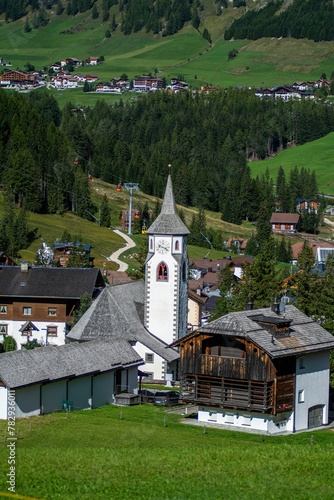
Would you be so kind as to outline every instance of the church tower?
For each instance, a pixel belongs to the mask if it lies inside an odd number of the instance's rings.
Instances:
[[[174,197],[171,177],[169,173],[161,211],[159,215],[148,229],[148,251],[145,270],[145,327],[153,334],[168,344],[185,335],[187,331],[188,297],[188,271],[187,238],[189,231],[177,213]]]

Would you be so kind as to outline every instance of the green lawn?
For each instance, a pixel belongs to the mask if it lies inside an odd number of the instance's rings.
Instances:
[[[186,500],[205,499],[316,499],[332,499],[334,495],[334,485],[332,475],[334,464],[333,444],[334,436],[330,430],[313,432],[315,444],[311,445],[311,434],[307,433],[285,437],[270,437],[208,428],[205,433],[202,428],[180,423],[181,417],[147,405],[125,408],[110,405],[96,410],[65,414],[61,413],[16,421],[16,493],[32,496],[41,499],[81,500],[102,499],[110,500],[139,499],[145,500],[170,499]],[[8,449],[3,445],[0,449],[1,469],[0,489],[6,491],[6,480]],[[6,435],[6,422],[0,422],[1,435]]]
[[[249,164],[253,177],[264,173],[267,167],[275,183],[277,178],[277,174],[280,166],[284,168],[287,179],[290,170],[296,166],[299,168],[304,167],[311,171],[315,170],[320,193],[334,195],[333,161],[334,151],[334,133],[331,133],[326,136],[317,140],[300,146],[283,151],[276,156],[267,160],[250,162]]]

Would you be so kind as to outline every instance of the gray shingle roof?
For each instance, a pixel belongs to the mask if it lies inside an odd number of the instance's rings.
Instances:
[[[172,182],[170,173],[169,174],[162,206],[161,211],[159,215],[148,229],[147,232],[148,234],[171,235],[185,235],[189,234],[189,231],[177,213],[173,192]]]
[[[50,346],[38,348],[31,350],[21,350],[0,354],[0,378],[6,386],[12,389],[44,381],[52,381],[73,376],[81,376],[91,373],[104,372],[113,369],[143,364],[142,359],[126,340],[118,339],[113,340],[99,340],[86,343],[72,343],[56,347]]]
[[[33,298],[42,297],[70,299],[78,299],[86,292],[93,296],[95,288],[105,286],[99,269],[94,268],[90,269],[86,268],[52,268],[34,267],[30,268],[25,272],[21,271],[20,266],[0,266],[0,297],[26,297]]]
[[[250,339],[273,358],[302,354],[314,351],[334,349],[334,337],[317,323],[293,306],[287,306],[285,310],[285,317],[292,320],[289,335],[285,337],[274,337],[258,323],[250,318],[260,315],[275,318],[281,318],[284,316],[275,314],[270,308],[266,308],[249,311],[243,311],[228,314],[198,329],[198,333],[206,333],[231,336],[242,337]]]
[[[69,340],[83,341],[87,341],[95,339],[116,339],[120,338],[129,341],[138,341],[169,362],[173,361],[179,358],[178,352],[153,335],[143,326],[144,310],[144,281],[136,281],[128,283],[116,285],[106,288],[93,303],[80,320],[72,329],[68,335]]]

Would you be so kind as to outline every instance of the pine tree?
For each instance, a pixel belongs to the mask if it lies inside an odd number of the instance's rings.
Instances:
[[[108,201],[106,195],[103,196],[105,197],[103,197],[100,209],[100,226],[105,227],[110,227],[110,209],[108,203]]]
[[[245,267],[243,277],[239,285],[239,291],[240,289],[238,300],[240,309],[245,309],[246,304],[251,297],[255,308],[268,307],[279,294],[280,290],[280,277],[275,268],[276,262],[275,262],[273,246],[271,241],[264,244],[260,252],[254,259],[253,264]]]

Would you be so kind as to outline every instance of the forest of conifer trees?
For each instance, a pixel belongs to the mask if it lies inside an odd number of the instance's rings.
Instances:
[[[273,195],[272,185],[277,181],[269,176],[258,179],[253,179],[246,161],[264,158],[292,145],[298,145],[318,138],[334,130],[334,109],[324,104],[305,101],[300,102],[262,101],[246,90],[229,89],[209,95],[187,93],[182,95],[152,94],[133,102],[109,105],[99,100],[94,107],[80,110],[69,102],[61,112],[54,98],[45,92],[26,95],[0,93],[0,150],[1,154],[0,181],[18,206],[24,206],[26,210],[44,213],[53,213],[71,209],[84,218],[91,209],[87,173],[111,183],[138,182],[143,192],[159,197],[163,195],[166,165],[172,162],[176,201],[186,206],[195,206],[220,212],[224,220],[235,223],[256,219],[260,200]],[[284,199],[284,207],[292,211],[295,197],[316,196],[316,183],[313,177],[294,172],[293,179],[286,179]]]

